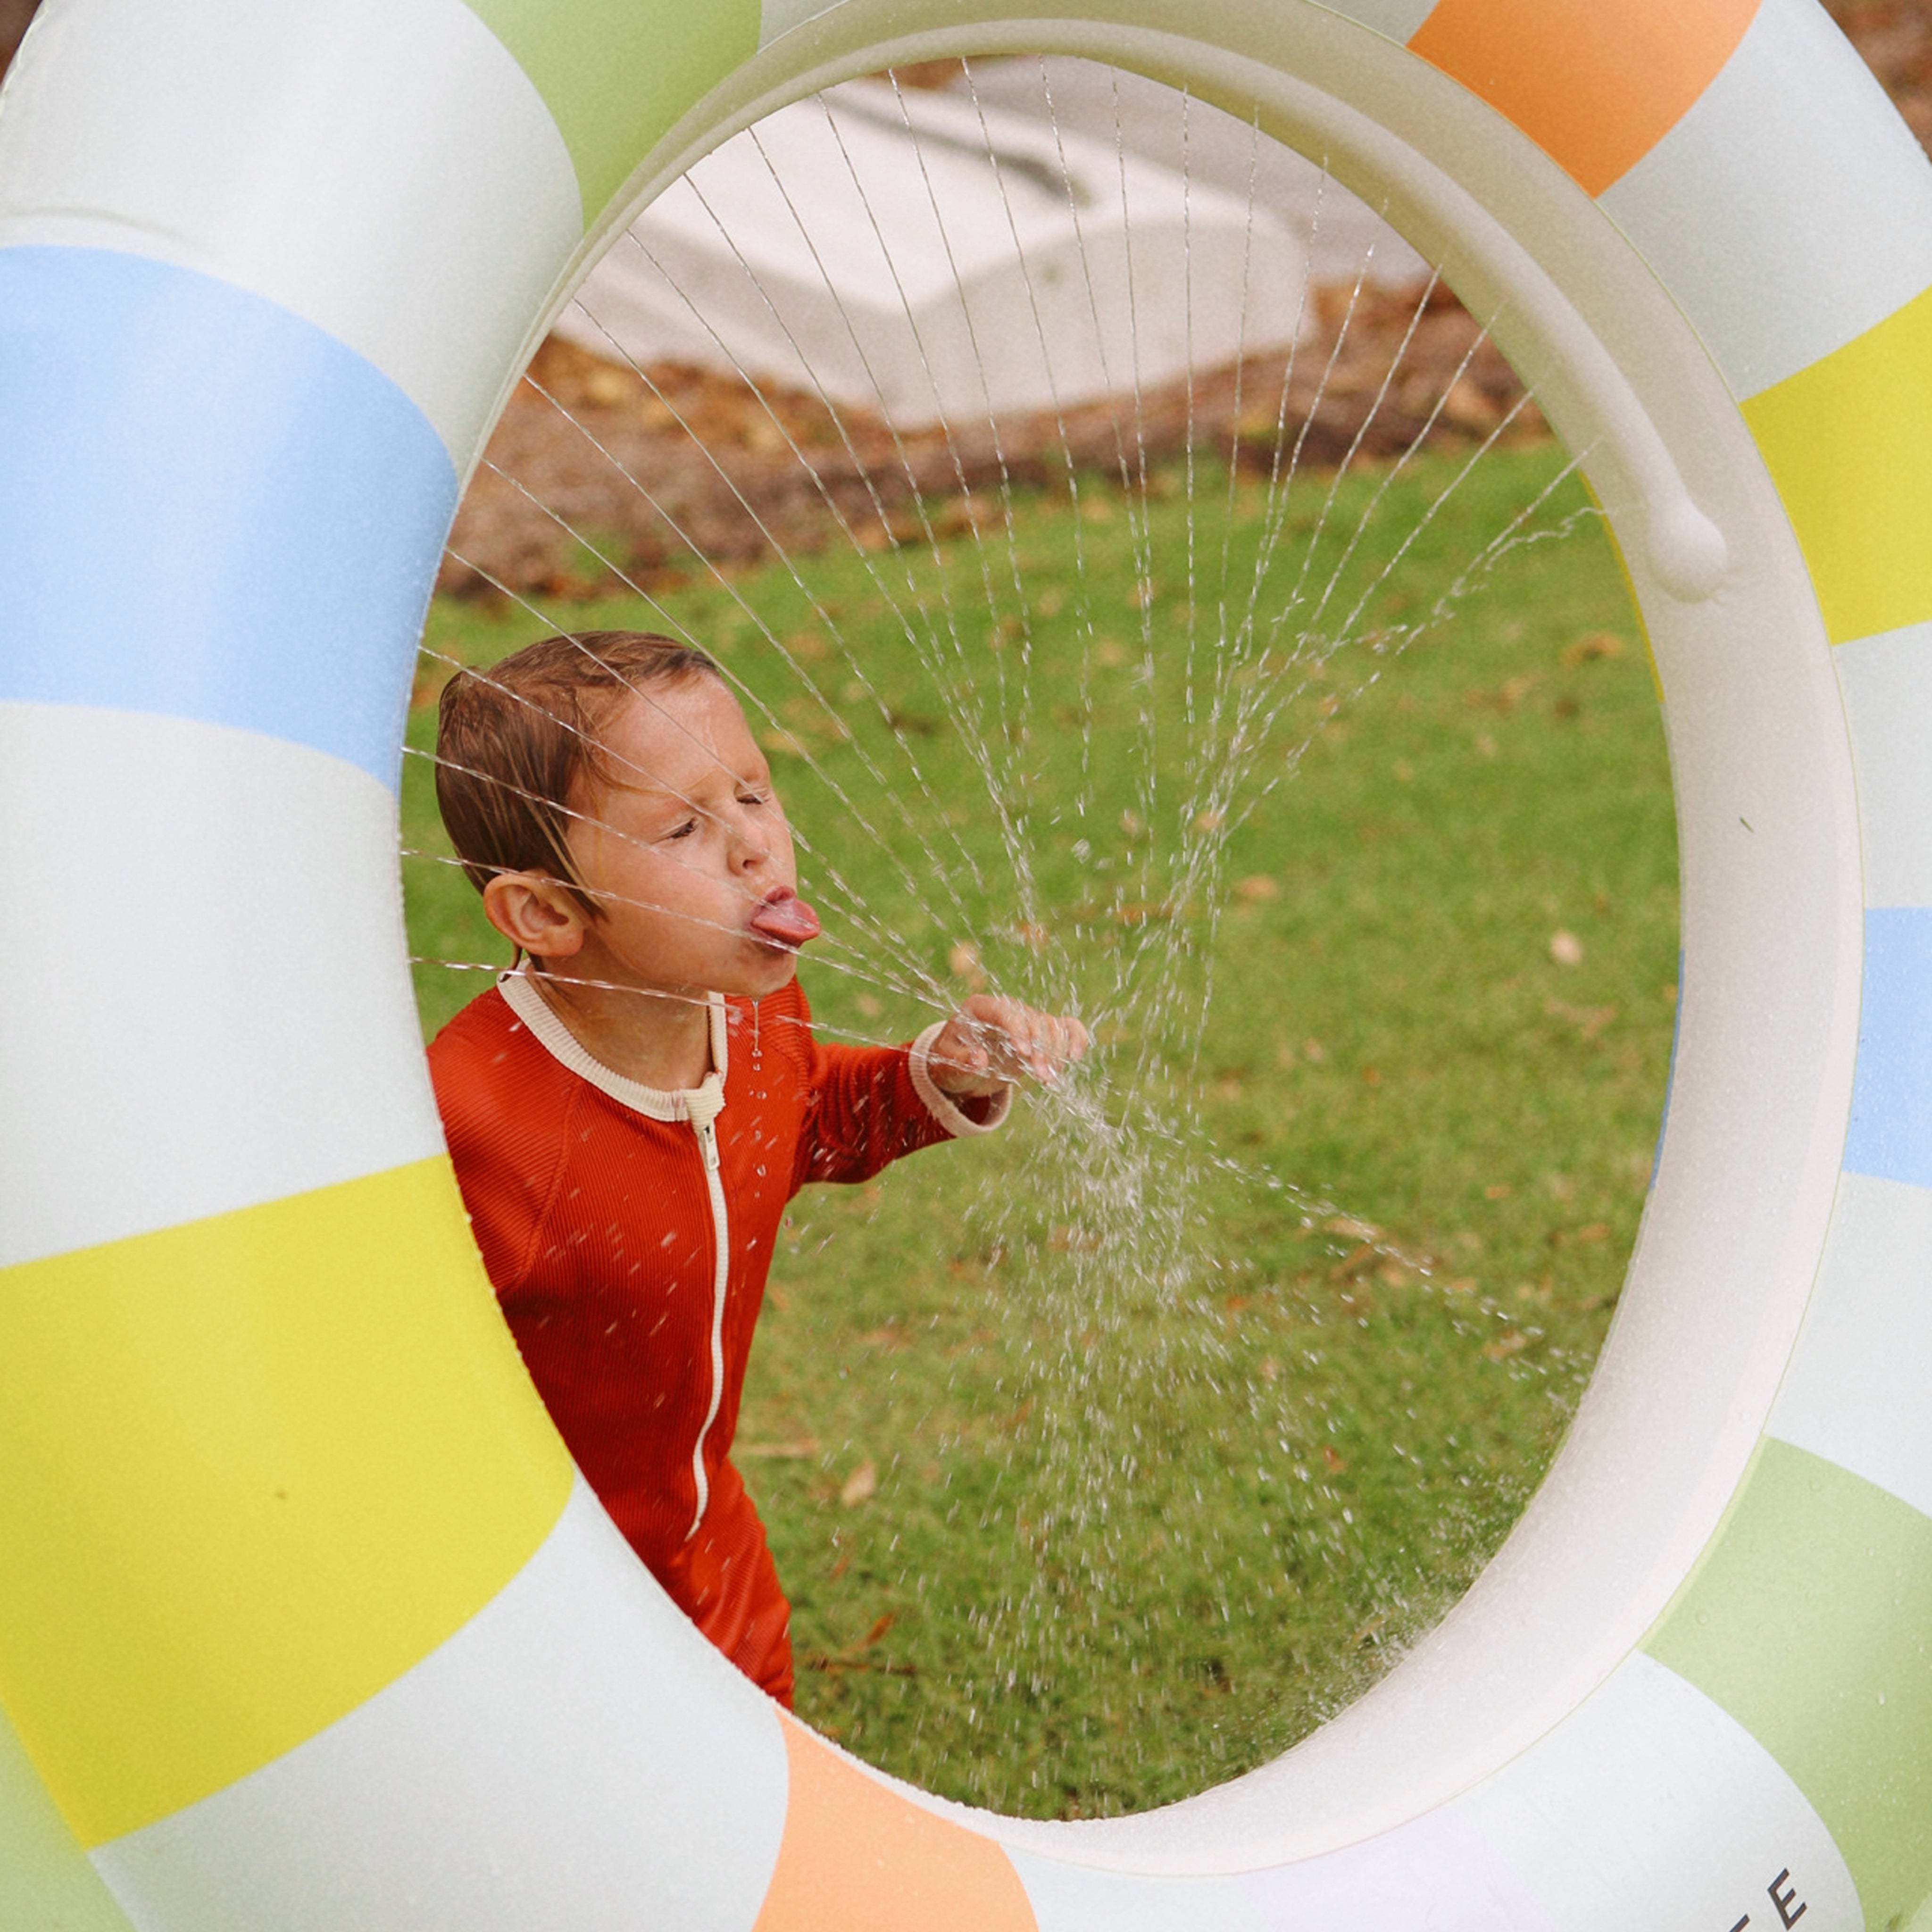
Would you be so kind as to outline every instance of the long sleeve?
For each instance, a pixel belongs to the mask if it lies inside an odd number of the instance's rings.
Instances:
[[[811,1181],[854,1182],[868,1178],[895,1160],[940,1141],[988,1131],[999,1124],[1007,1108],[1006,1095],[962,1106],[938,1090],[926,1068],[926,1054],[939,1028],[934,1026],[908,1046],[877,1048],[811,1044],[809,1080],[812,1094],[794,1175],[794,1188]]]

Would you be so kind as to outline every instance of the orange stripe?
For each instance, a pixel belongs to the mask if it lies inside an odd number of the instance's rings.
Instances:
[[[1725,64],[1755,16],[1759,0],[1442,0],[1408,43],[1412,50],[1490,104],[1543,148],[1593,196],[1601,194],[1654,148],[1703,93]]]
[[[790,1778],[788,1805],[776,1868],[753,1932],[1038,1932],[1036,1919],[1013,1866],[994,1841],[914,1805],[833,1751],[804,1726],[788,1718],[783,1722]]]

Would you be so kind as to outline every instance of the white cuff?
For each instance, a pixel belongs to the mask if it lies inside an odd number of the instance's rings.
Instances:
[[[976,1121],[962,1109],[956,1098],[941,1090],[933,1079],[930,1064],[931,1048],[946,1022],[940,1022],[928,1027],[916,1036],[910,1049],[910,1073],[919,1096],[938,1121],[954,1137],[966,1137],[992,1132],[1003,1123],[1011,1106],[1012,1090],[1010,1084],[994,1095],[982,1096],[988,1102],[986,1119]]]

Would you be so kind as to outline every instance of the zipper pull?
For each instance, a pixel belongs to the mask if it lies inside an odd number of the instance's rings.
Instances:
[[[706,1173],[715,1174],[719,1172],[720,1163],[717,1146],[714,1120],[706,1120],[694,1123]]]

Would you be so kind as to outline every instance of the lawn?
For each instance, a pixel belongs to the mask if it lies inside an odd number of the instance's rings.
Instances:
[[[1662,731],[1646,653],[1610,545],[1553,448],[1494,450],[1431,512],[1465,458],[1438,455],[1281,494],[1262,479],[1173,465],[1127,491],[1095,478],[974,518],[933,506],[936,542],[824,555],[644,598],[548,610],[440,602],[430,614],[424,698],[449,660],[482,664],[556,622],[688,630],[742,683],[801,841],[801,886],[826,919],[804,978],[828,1036],[900,1040],[980,984],[1082,1012],[1100,1044],[1064,1092],[1030,1094],[1002,1136],[922,1154],[869,1186],[801,1196],[771,1286],[739,1441],[795,1607],[801,1714],[870,1760],[946,1794],[1036,1816],[1095,1815],[1168,1801],[1271,1756],[1368,1684],[1451,1603],[1505,1533],[1555,1450],[1612,1313],[1644,1198],[1670,1054],[1677,944],[1674,834]],[[430,856],[405,865],[413,947],[424,959],[501,963],[460,874]],[[429,1029],[488,982],[481,972],[418,966]],[[440,851],[424,758],[405,774],[405,848]]]

